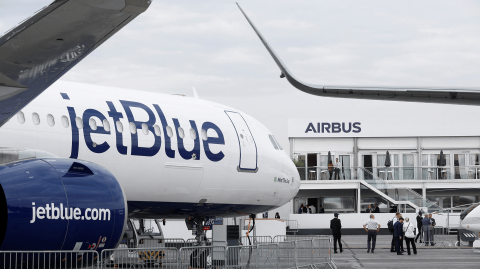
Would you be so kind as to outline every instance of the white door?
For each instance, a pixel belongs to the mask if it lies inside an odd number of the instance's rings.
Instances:
[[[238,171],[257,171],[257,149],[254,138],[249,129],[248,125],[244,119],[239,113],[230,111],[224,111],[230,119],[236,131],[239,144],[239,153],[240,151]]]

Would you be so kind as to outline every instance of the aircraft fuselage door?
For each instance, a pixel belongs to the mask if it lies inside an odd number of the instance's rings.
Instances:
[[[243,117],[239,113],[230,111],[224,111],[230,119],[234,127],[236,132],[239,145],[239,164],[237,168],[238,172],[257,172],[257,149],[255,141],[251,133],[247,123]]]

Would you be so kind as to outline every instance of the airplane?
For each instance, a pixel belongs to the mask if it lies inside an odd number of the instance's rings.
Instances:
[[[128,23],[147,10],[151,0],[110,0],[100,1],[78,0],[57,0],[0,37],[0,196],[2,217],[0,232],[0,251],[45,250],[97,250],[116,248],[123,236],[127,219],[192,218],[197,225],[197,233],[201,235],[204,221],[212,217],[236,217],[264,212],[285,204],[297,194],[300,184],[300,176],[295,166],[273,135],[265,126],[246,113],[230,107],[197,98],[91,85],[57,80]],[[204,239],[200,235],[197,240],[202,243]]]
[[[238,7],[277,65],[280,70],[280,78],[286,78],[290,84],[299,90],[312,95],[327,97],[374,100],[415,102],[468,105],[480,106],[480,88],[476,87],[467,88],[445,87],[426,87],[372,86],[324,85],[315,85],[304,82],[296,78],[283,62],[237,2]],[[466,210],[462,213],[460,226],[466,229],[480,233],[480,207],[474,207]]]

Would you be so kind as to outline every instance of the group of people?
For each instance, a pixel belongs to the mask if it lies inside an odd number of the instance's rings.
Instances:
[[[366,213],[380,213],[380,207],[379,209],[378,204],[374,203],[376,204],[372,204],[368,205],[368,207],[365,212]]]
[[[420,243],[422,243],[422,239],[421,234],[423,233],[424,240],[425,246],[433,246],[435,245],[434,240],[434,228],[436,225],[436,223],[434,218],[432,218],[432,214],[425,214],[423,219],[422,216],[422,212],[420,211],[416,219],[417,219],[417,227],[419,232],[416,238],[415,239],[415,243],[420,237]]]
[[[315,206],[311,205],[308,205],[304,206],[303,203],[302,203],[297,213],[300,214],[313,214],[317,213],[316,210]],[[325,212],[324,209],[322,205],[319,205],[319,208],[318,213],[323,213]]]
[[[332,180],[332,176],[335,171],[335,175],[334,180],[340,180],[340,175],[341,163],[340,163],[338,158],[336,158],[336,161],[334,165],[331,160],[330,162],[329,160],[328,166],[329,176],[329,180]]]
[[[419,237],[422,244],[421,235],[423,231],[425,245],[435,245],[433,235],[433,228],[436,224],[431,214],[426,214],[423,219],[421,210],[417,217],[417,225],[418,231],[410,221],[408,217],[404,218],[402,216],[399,212],[396,212],[395,217],[387,223],[388,229],[393,235],[391,243],[391,252],[395,252],[399,255],[404,255],[404,251],[403,242],[406,241],[407,250],[407,254],[411,256],[411,247],[415,256],[417,252],[416,244]],[[374,253],[376,242],[377,233],[380,231],[381,226],[375,219],[374,214],[370,214],[370,217],[363,226],[367,234],[367,253]],[[341,221],[338,217],[339,213],[334,213],[334,217],[330,223],[330,228],[332,232],[334,244],[334,253],[337,253],[337,243],[341,252],[343,252],[341,240]]]

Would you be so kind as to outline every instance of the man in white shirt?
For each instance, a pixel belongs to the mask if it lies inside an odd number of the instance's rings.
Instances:
[[[363,226],[366,231],[367,231],[368,235],[367,244],[367,249],[368,247],[367,253],[369,253],[371,248],[373,254],[375,249],[376,241],[376,237],[378,232],[380,228],[380,224],[376,221],[374,215],[370,213],[370,218]],[[370,242],[373,241],[372,243]]]
[[[339,181],[340,179],[340,173],[341,163],[340,163],[338,158],[336,158],[336,161],[334,167],[336,168],[334,169],[335,175],[334,180],[338,179]]]
[[[314,205],[310,205],[311,213],[314,214],[316,213],[316,209]]]

